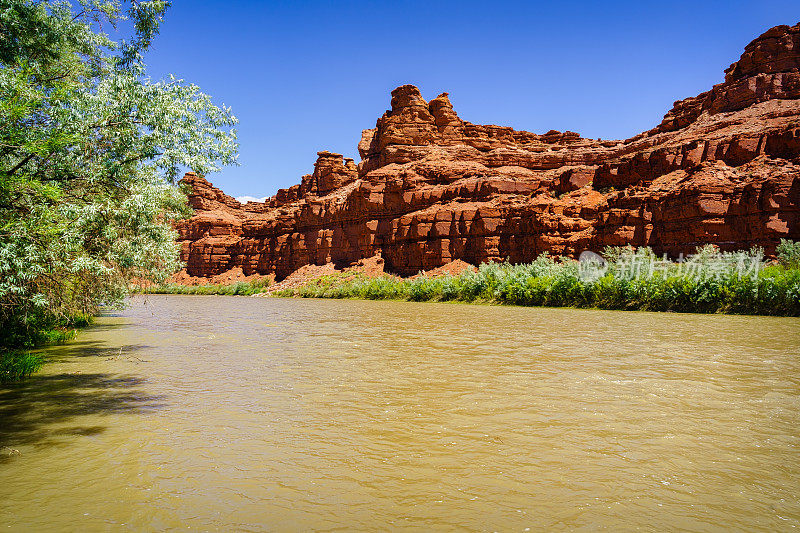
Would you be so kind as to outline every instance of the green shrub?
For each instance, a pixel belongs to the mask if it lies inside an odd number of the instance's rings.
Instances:
[[[542,254],[529,264],[483,263],[476,271],[466,270],[458,276],[429,277],[423,274],[410,280],[386,277],[370,279],[359,274],[347,273],[325,276],[308,283],[297,290],[277,294],[283,296],[297,294],[304,297],[381,299],[393,299],[417,301],[486,301],[501,304],[533,306],[563,306],[626,310],[755,314],[800,316],[800,269],[785,261],[779,266],[766,266],[762,250],[755,248],[746,252],[722,252],[715,246],[704,246],[680,264],[657,258],[649,248],[606,248],[607,265],[596,264],[598,275],[585,276],[578,261],[558,259]]]
[[[408,298],[412,301],[428,301],[437,300],[441,294],[441,283],[439,279],[433,278],[429,278],[423,274],[412,280],[408,281]]]
[[[800,242],[795,242],[785,239],[781,239],[780,244],[777,246],[776,251],[777,257],[780,264],[787,268],[796,269],[800,269]]]
[[[58,317],[46,314],[42,311],[27,316],[25,321],[0,329],[0,382],[4,382],[16,380],[26,377],[39,369],[44,362],[44,356],[32,353],[28,350],[34,347],[64,343],[74,338],[79,328],[85,327],[91,323],[92,317],[88,315],[78,314],[71,316]]]
[[[246,282],[236,282],[232,284],[183,285],[173,284],[168,284],[139,288],[140,292],[147,294],[171,294],[194,295],[233,295],[248,296],[266,291],[270,284],[269,279]]]
[[[272,296],[279,297],[291,297],[295,296],[295,293],[294,289],[288,288],[287,289],[283,289],[272,292]]]

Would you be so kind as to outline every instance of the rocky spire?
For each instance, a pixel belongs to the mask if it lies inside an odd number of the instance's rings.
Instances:
[[[443,137],[457,137],[463,135],[464,123],[458,116],[454,110],[449,98],[448,93],[444,92],[429,102],[429,112],[434,116],[436,126]]]

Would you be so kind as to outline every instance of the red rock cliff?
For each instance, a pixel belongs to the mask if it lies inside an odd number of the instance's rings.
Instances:
[[[278,279],[307,264],[347,264],[381,253],[387,269],[406,276],[459,259],[475,264],[493,260],[530,261],[542,252],[574,256],[587,249],[598,251],[607,245],[651,246],[657,253],[692,253],[699,244],[715,243],[726,249],[742,249],[757,245],[772,251],[781,238],[800,239],[800,25],[774,27],[747,46],[740,59],[726,70],[725,81],[697,96],[676,102],[658,127],[622,142],[582,139],[577,133],[552,131],[540,134],[466,122],[457,116],[446,92],[426,103],[417,88],[408,84],[392,91],[391,106],[373,128],[363,132],[358,148],[362,160],[359,164],[329,152],[319,152],[313,174],[262,203],[241,204],[192,173],[183,180],[194,187],[190,200],[195,216],[179,224],[181,257],[192,276],[211,276],[239,267],[246,273],[275,273]]]

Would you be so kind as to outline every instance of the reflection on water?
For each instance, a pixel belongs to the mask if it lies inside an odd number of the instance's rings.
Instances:
[[[0,390],[0,520],[12,530],[198,529],[203,530],[476,530],[598,529],[785,530],[800,525],[800,442],[800,320],[787,319],[518,308],[440,304],[207,297],[153,296],[137,298],[119,315],[105,317],[71,344],[49,350],[55,362],[25,383]]]

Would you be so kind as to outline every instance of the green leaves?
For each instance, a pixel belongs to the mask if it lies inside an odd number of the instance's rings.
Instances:
[[[34,330],[31,314],[59,316],[93,312],[99,304],[121,302],[132,279],[161,282],[178,267],[173,220],[187,214],[186,198],[174,183],[186,167],[202,175],[236,162],[236,119],[228,108],[218,106],[196,86],[180,80],[151,81],[140,58],[156,35],[169,2],[158,0],[123,2],[115,0],[80,0],[71,4],[64,1],[0,0],[0,247],[0,328]],[[134,31],[121,43],[112,42],[102,29],[128,19]]]
[[[780,243],[777,247],[776,252],[779,263],[788,268],[800,269],[800,242],[795,242],[785,239],[781,239]]]
[[[659,260],[649,248],[623,248],[606,250],[608,262],[602,275],[587,276],[580,266],[584,264],[570,259],[557,260],[543,253],[530,264],[484,263],[475,271],[468,269],[457,276],[428,277],[423,274],[412,279],[383,278],[371,279],[353,273],[323,276],[300,287],[276,293],[281,296],[336,298],[395,299],[418,301],[479,301],[513,305],[594,308],[628,310],[753,314],[784,316],[800,316],[800,269],[764,265],[761,251],[723,253],[718,248],[705,246],[683,263]]]

